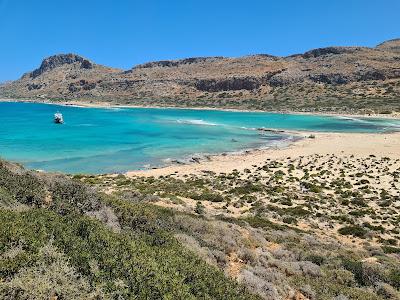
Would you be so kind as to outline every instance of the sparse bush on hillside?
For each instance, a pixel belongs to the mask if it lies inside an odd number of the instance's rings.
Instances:
[[[70,266],[68,259],[65,255],[59,252],[50,242],[39,249],[36,257],[36,261],[30,266],[20,269],[11,279],[0,281],[0,297],[5,300],[28,299],[49,299],[53,298],[66,299],[87,299],[104,298],[104,294],[100,287],[96,288],[91,287],[87,278],[77,273],[74,267]]]
[[[352,225],[354,226],[346,226],[339,229],[338,232],[343,235],[350,235],[361,238],[364,238],[367,232],[363,227],[356,225]]]

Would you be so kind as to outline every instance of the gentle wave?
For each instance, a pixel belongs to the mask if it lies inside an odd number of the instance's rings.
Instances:
[[[191,154],[182,155],[178,158],[168,157],[160,160],[162,164],[159,164],[155,167],[162,167],[166,165],[179,164],[190,164],[196,162],[193,158],[195,158],[202,161],[211,159],[210,157],[218,156],[223,154],[236,155],[240,155],[257,150],[279,149],[288,147],[292,143],[302,139],[305,137],[294,135],[280,135],[277,139],[265,141],[260,143],[256,143],[252,145],[243,146],[242,148],[234,150],[221,151],[213,152],[195,152]],[[154,165],[150,165],[147,167],[154,167]]]
[[[285,131],[283,130],[272,128],[258,127],[249,127],[232,125],[217,123],[208,122],[201,119],[191,119],[187,120],[183,119],[179,119],[174,122],[181,124],[189,125],[208,126],[222,126],[228,128],[244,130],[257,131],[261,131],[265,130],[265,133],[269,132],[270,133],[281,133]]]
[[[376,124],[376,120],[372,119],[370,120],[357,118],[346,116],[337,116],[336,118],[345,120],[357,122],[367,124],[376,125],[384,127],[384,129],[399,128],[400,128],[400,123],[397,123],[390,120]]]
[[[175,121],[180,124],[192,125],[207,126],[221,126],[221,124],[213,123],[205,121],[201,119],[191,119],[187,120],[183,119],[179,119]]]
[[[86,123],[73,125],[71,126],[75,127],[88,127],[97,126],[95,124]]]
[[[351,121],[353,121],[363,123],[373,123],[373,122],[366,120],[352,117],[344,116],[336,116],[335,118]]]

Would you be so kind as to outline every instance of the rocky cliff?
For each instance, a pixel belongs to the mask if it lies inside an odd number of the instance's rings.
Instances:
[[[311,50],[304,53],[285,57],[278,57],[262,54],[236,58],[213,57],[188,58],[180,60],[151,62],[136,66],[129,70],[123,70],[101,66],[75,54],[64,54],[52,56],[44,60],[38,69],[23,75],[21,79],[0,86],[0,97],[7,98],[41,99],[55,101],[65,100],[107,102],[118,104],[176,106],[197,106],[243,108],[270,110],[306,110],[353,111],[368,110],[380,112],[400,110],[400,39],[383,42],[374,48],[360,47],[330,47]]]

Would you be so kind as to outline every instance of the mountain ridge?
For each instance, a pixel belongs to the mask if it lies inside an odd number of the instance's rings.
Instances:
[[[194,107],[199,106],[223,108],[255,109],[268,110],[327,110],[334,111],[341,110],[360,111],[364,110],[381,111],[398,111],[400,94],[400,39],[394,39],[378,44],[375,48],[353,46],[349,47],[334,46],[313,49],[303,53],[282,57],[265,54],[259,54],[240,57],[196,57],[173,60],[164,60],[138,64],[127,70],[123,70],[97,64],[88,59],[76,54],[59,54],[45,58],[37,69],[24,74],[19,80],[0,85],[0,96],[5,98],[60,101],[88,101],[127,105],[146,105]]]

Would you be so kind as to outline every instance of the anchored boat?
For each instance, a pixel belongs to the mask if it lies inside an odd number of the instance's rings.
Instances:
[[[62,124],[64,123],[63,116],[61,113],[58,112],[54,114],[54,122],[57,124]]]

